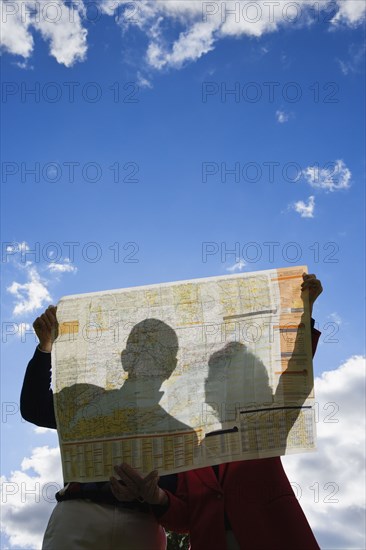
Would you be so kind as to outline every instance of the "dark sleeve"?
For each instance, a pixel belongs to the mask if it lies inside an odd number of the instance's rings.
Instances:
[[[171,479],[166,479],[162,482],[163,477],[159,480],[159,484],[164,490],[168,497],[168,503],[162,506],[151,506],[152,511],[160,524],[167,529],[179,533],[189,533],[189,522],[188,491],[186,481],[186,476],[189,472],[182,474],[171,474],[173,475],[163,476]]]
[[[42,352],[37,347],[34,354],[27,367],[20,396],[20,409],[22,417],[26,420],[41,427],[53,428],[57,428],[54,410],[53,399],[53,394],[51,388],[51,354]]]
[[[312,349],[312,355],[314,356],[315,354],[319,338],[320,338],[321,332],[316,329],[315,328],[315,321],[312,317],[311,320],[311,329]]]
[[[170,498],[169,493],[176,494],[177,489],[178,475],[176,474],[161,476],[159,480],[159,487],[163,489],[166,493],[168,497],[168,502],[163,505],[150,505],[153,512],[157,518],[158,518],[167,512],[170,506]]]

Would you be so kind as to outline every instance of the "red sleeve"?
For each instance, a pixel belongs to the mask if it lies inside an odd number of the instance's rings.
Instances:
[[[165,491],[169,499],[169,503],[167,506],[167,510],[162,514],[155,514],[160,524],[167,529],[173,531],[180,533],[189,533],[189,527],[188,494],[186,477],[184,473],[178,475],[178,484],[176,493],[174,494],[167,490]]]

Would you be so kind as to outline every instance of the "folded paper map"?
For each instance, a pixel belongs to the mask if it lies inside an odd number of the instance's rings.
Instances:
[[[307,294],[301,294],[302,273],[308,268],[301,266],[74,295],[62,298],[57,307],[59,331],[52,353],[54,401],[65,481],[95,481],[108,480],[115,464],[126,462],[144,474],[156,468],[161,475],[227,462],[311,451],[315,448],[314,402],[310,320]]]

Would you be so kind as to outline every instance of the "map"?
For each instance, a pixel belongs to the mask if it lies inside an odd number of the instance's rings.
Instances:
[[[98,292],[63,297],[57,306],[59,333],[52,350],[54,401],[65,481],[108,481],[115,465],[125,461],[145,475],[155,468],[162,475],[225,462],[282,455],[315,450],[314,405],[310,319],[307,295],[301,295],[302,272],[307,272],[306,266],[293,267]]]

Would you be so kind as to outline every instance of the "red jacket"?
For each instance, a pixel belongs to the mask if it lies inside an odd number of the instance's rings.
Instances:
[[[213,468],[207,467],[178,474],[178,484],[174,494],[166,490],[170,503],[168,510],[159,517],[160,523],[168,529],[179,532],[189,532],[192,550],[225,550],[225,512],[241,550],[320,550],[316,540],[286,475],[279,457],[262,459],[239,461],[219,465],[219,480],[216,476]],[[313,328],[312,337],[314,355],[320,333]]]
[[[189,532],[192,550],[226,550],[225,536],[224,509],[241,550],[320,550],[316,540],[288,480],[279,457],[271,458],[234,462],[220,465],[218,481],[213,469],[209,467],[189,471],[178,475],[178,486],[175,495],[168,492],[170,503],[168,511],[159,518],[160,523],[168,529],[180,532]]]

